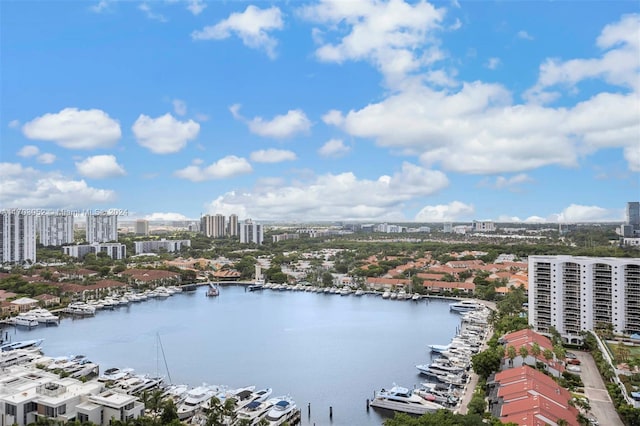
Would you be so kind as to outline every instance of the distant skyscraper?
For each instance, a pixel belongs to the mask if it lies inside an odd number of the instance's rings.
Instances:
[[[239,221],[238,220],[238,216],[235,214],[231,214],[229,217],[227,235],[231,237],[235,237],[238,236],[239,231],[238,226]]]
[[[253,223],[251,219],[246,220],[240,224],[240,243],[253,243],[261,245],[263,241],[263,232],[262,225]]]
[[[213,218],[212,235],[215,238],[221,238],[225,237],[226,233],[226,219],[224,215],[220,214],[216,214]]]
[[[61,246],[65,244],[72,244],[74,241],[74,221],[72,215],[42,215],[37,218],[38,233],[40,244],[44,246]]]
[[[632,226],[636,229],[640,228],[640,202],[627,202],[626,215],[627,224]]]
[[[135,231],[136,235],[142,235],[144,236],[149,235],[149,222],[146,220],[141,220],[143,219],[139,220],[136,220],[135,225]]]
[[[118,241],[118,234],[117,215],[86,215],[86,240],[89,244],[93,243],[112,242]]]
[[[3,263],[22,263],[26,261],[36,262],[36,217],[33,215],[27,215],[16,212],[9,211],[5,211],[0,214],[0,239],[2,243],[0,246],[0,257]]]

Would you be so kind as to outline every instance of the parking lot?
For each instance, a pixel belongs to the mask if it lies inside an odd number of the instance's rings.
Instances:
[[[592,357],[589,353],[580,351],[573,351],[581,363],[581,371],[580,375],[584,384],[585,395],[589,399],[591,410],[589,417],[593,417],[598,420],[599,424],[603,426],[624,426],[618,415],[609,396],[603,381],[599,373]]]

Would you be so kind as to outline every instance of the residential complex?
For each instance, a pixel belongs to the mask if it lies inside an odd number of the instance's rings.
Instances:
[[[240,225],[240,243],[248,243],[263,244],[263,228],[261,224],[254,223],[251,219],[247,219],[242,223]]]
[[[564,256],[529,256],[528,306],[529,310],[529,323],[537,331],[548,334],[551,326],[556,328],[566,342],[576,344],[582,340],[580,332],[593,330],[602,324],[611,324],[617,333],[628,334],[640,332],[640,258],[607,258]]]
[[[140,220],[136,220],[135,225],[135,233],[136,235],[145,236],[149,235],[149,221],[141,219]]]
[[[172,240],[160,239],[162,240],[138,241],[135,242],[135,253],[137,254],[155,252],[161,251],[170,252],[178,252],[184,247],[191,247],[191,240]]]
[[[231,214],[228,221],[227,228],[227,235],[233,237],[235,237],[239,235],[239,223],[238,216],[235,214]]]
[[[228,230],[226,224],[226,217],[220,213],[215,215],[206,215],[201,218],[201,225],[200,229],[207,237],[222,238],[228,235]]]
[[[61,246],[65,244],[72,244],[74,241],[74,223],[73,216],[60,214],[52,215],[47,214],[38,216],[37,221],[39,243],[44,246]]]
[[[31,215],[23,214],[17,211],[8,210],[0,213],[0,238],[2,242],[0,246],[0,257],[3,263],[11,263],[36,262],[36,219],[35,215]]]
[[[118,241],[118,232],[117,215],[108,215],[101,214],[97,215],[86,215],[86,240],[89,244],[93,243],[112,242]]]
[[[126,258],[126,245],[119,243],[94,243],[90,244],[83,244],[64,246],[62,247],[63,253],[69,256],[80,259],[84,258],[89,253],[97,254],[102,253],[106,253],[109,258],[116,260],[121,260]]]
[[[31,367],[14,366],[9,368],[3,368],[2,391],[0,395],[0,425],[24,425],[37,423],[39,419],[51,419],[64,422],[76,419],[81,422],[91,422],[97,425],[111,425],[113,420],[124,421],[139,417],[144,414],[144,405],[137,397],[106,390],[104,384],[95,380],[85,382],[68,377],[62,378],[55,374]]]

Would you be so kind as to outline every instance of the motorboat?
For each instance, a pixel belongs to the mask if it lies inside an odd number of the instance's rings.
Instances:
[[[256,396],[255,401],[263,402],[267,400],[272,393],[272,388],[267,388],[256,391],[255,394]]]
[[[394,385],[390,390],[383,389],[375,394],[375,398],[370,402],[370,406],[389,410],[420,415],[433,412],[446,408],[442,405],[432,401],[428,401],[410,390],[406,388]]]
[[[26,314],[27,313],[21,313],[11,319],[12,323],[16,326],[22,326],[30,328],[38,326],[39,322],[35,316]]]
[[[207,386],[199,386],[188,391],[184,400],[178,407],[177,413],[180,420],[184,420],[194,415],[201,404],[206,402],[216,395],[217,390]]]
[[[346,296],[351,294],[353,291],[350,287],[346,286],[344,286],[340,291],[340,295],[342,296]]]
[[[463,312],[475,311],[485,306],[480,303],[476,302],[472,300],[462,300],[462,301],[451,303],[449,305],[451,311],[464,313]]]
[[[9,351],[17,349],[22,349],[35,347],[39,347],[42,343],[44,339],[36,339],[32,340],[29,340],[5,343],[0,345],[0,351]]]
[[[236,423],[233,425],[256,425],[263,418],[264,418],[274,405],[275,399],[271,399],[264,401],[252,401],[242,408],[236,411]]]
[[[121,369],[117,368],[109,368],[103,372],[103,374],[98,377],[98,381],[103,382],[112,382],[124,379],[133,375],[134,370],[130,368]]]
[[[59,324],[59,317],[52,314],[49,310],[42,308],[36,308],[27,312],[28,315],[34,316],[38,323],[49,324]]]
[[[391,292],[387,290],[383,292],[382,297],[384,299],[389,299],[391,295]]]
[[[431,352],[436,353],[442,353],[449,350],[451,347],[451,345],[443,345],[431,344],[433,345],[429,345]]]
[[[360,296],[364,295],[364,290],[362,289],[357,289],[354,294],[354,296]]]
[[[213,283],[209,283],[209,287],[206,294],[207,297],[214,297],[219,295],[219,288],[215,285]]]
[[[264,280],[259,280],[261,279],[257,280],[252,284],[248,286],[248,290],[251,291],[257,291],[262,290],[265,288],[265,284]]]
[[[75,315],[90,316],[95,314],[96,309],[94,307],[82,302],[74,302],[69,304],[67,308],[65,308],[65,312],[71,314]]]
[[[273,424],[279,424],[284,421],[293,413],[296,408],[296,404],[290,397],[286,396],[282,396],[273,399],[273,406],[267,413],[265,419]]]
[[[412,297],[410,298],[414,301],[419,301],[421,299],[421,295],[418,293],[414,293]]]

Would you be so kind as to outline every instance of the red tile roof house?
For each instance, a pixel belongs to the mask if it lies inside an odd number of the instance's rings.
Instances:
[[[437,281],[433,281],[425,280],[423,282],[423,286],[427,291],[432,292],[441,293],[447,291],[452,291],[456,289],[461,292],[468,293],[473,293],[475,290],[475,284],[472,282],[457,282]]]
[[[568,403],[572,397],[571,393],[557,384],[552,378],[528,366],[523,366],[496,373],[494,378],[487,383],[489,388],[489,410],[504,423],[512,422],[519,425],[534,426],[541,426],[557,424],[560,419],[564,419],[568,425],[575,426],[579,425],[577,418],[579,411]]]
[[[100,290],[121,288],[126,288],[128,284],[114,280],[104,279],[105,280],[100,280],[90,285],[86,285],[67,283],[59,284],[60,289],[64,292],[70,293],[74,293],[78,296],[81,296],[87,292],[95,292],[96,290]]]
[[[403,288],[411,285],[411,280],[407,279],[381,278],[367,277],[366,283],[369,288],[378,290],[382,289],[393,290],[397,288]]]
[[[504,335],[499,341],[504,344],[505,352],[505,356],[503,360],[503,369],[522,366],[523,364],[536,365],[536,361],[545,364],[548,372],[557,377],[561,376],[565,369],[563,362],[557,360],[555,354],[551,360],[545,359],[543,355],[545,349],[553,350],[553,346],[550,339],[530,329],[525,329]],[[513,346],[516,351],[516,356],[513,360],[513,365],[508,357],[507,352],[509,346]],[[519,353],[521,347],[525,346],[530,354],[524,360]],[[536,358],[531,354],[535,342],[540,347],[540,353]]]
[[[54,295],[48,294],[42,294],[40,295],[34,297],[34,298],[39,301],[41,305],[45,307],[54,306],[60,304],[60,297]]]
[[[146,269],[129,269],[122,272],[121,275],[127,277],[130,284],[138,286],[139,285],[150,285],[154,286],[179,284],[182,276],[178,273],[164,270]]]

